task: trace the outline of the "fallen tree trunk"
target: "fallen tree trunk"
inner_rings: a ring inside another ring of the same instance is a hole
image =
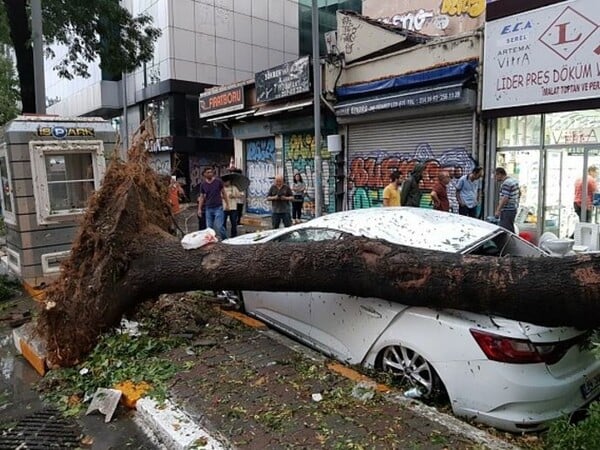
[[[102,188],[92,200],[69,259],[64,265],[62,277],[48,290],[46,303],[38,322],[38,329],[46,341],[51,363],[62,365],[74,365],[95,345],[98,335],[107,328],[117,324],[123,313],[139,302],[162,293],[209,289],[283,291],[320,291],[381,298],[405,304],[438,308],[451,308],[498,315],[513,319],[551,326],[566,325],[588,328],[597,326],[600,320],[600,258],[593,256],[561,258],[534,258],[467,256],[414,249],[359,237],[333,241],[308,243],[268,243],[253,245],[212,244],[195,250],[184,250],[177,239],[168,233],[172,222],[167,201],[166,186],[148,166],[142,144],[147,134],[142,133],[133,143],[129,162],[113,161],[108,169]]]

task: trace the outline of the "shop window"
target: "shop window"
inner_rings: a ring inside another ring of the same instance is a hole
[[[171,111],[170,98],[163,98],[161,99],[153,100],[144,105],[144,110],[145,116],[153,113],[156,127],[156,137],[162,137],[171,136],[171,127],[170,127]]]
[[[58,142],[36,141],[30,143],[30,153],[38,224],[44,224],[55,223],[60,220],[72,220],[75,216],[83,213],[89,197],[98,188],[105,169],[105,163],[102,141],[68,141]]]
[[[0,175],[2,194],[0,197],[2,210],[2,213],[7,223],[16,224],[16,219],[14,209],[14,198],[7,155],[6,150],[6,145],[2,144],[0,147]]]
[[[530,115],[524,116],[505,117],[497,119],[497,145],[499,148],[512,147],[535,146],[541,145],[541,115]]]
[[[545,115],[545,145],[563,145],[568,146],[575,145],[596,144],[600,144],[600,109],[554,113]]]

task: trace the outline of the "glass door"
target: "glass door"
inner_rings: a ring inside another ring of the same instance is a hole
[[[530,149],[532,150],[497,151],[496,167],[503,167],[509,176],[514,178],[518,181],[520,189],[520,197],[519,208],[515,220],[516,230],[524,237],[536,243],[539,237],[540,229],[538,225],[538,220],[540,212],[539,204],[540,196],[540,157],[541,153],[539,149]],[[494,209],[498,203],[498,197],[494,201]],[[499,185],[494,192],[499,193]]]
[[[545,163],[546,167],[544,189],[544,210],[542,228],[542,232],[551,232],[561,239],[573,236],[576,224],[579,220],[574,207],[576,187],[581,181],[584,163],[583,151],[578,148],[566,148],[564,149],[548,149],[545,153]]]

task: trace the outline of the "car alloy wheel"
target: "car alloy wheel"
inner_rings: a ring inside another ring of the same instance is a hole
[[[433,400],[440,400],[445,394],[445,390],[442,382],[435,370],[426,359],[416,352],[401,345],[385,347],[380,356],[380,368],[384,371],[392,374],[397,381],[402,385],[409,385],[418,389],[421,398]]]

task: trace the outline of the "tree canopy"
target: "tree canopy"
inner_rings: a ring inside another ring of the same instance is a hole
[[[124,71],[131,71],[153,58],[154,44],[162,32],[153,26],[152,18],[147,14],[141,14],[135,17],[116,0],[44,0],[42,4],[43,14],[43,31],[47,56],[56,56],[53,49],[62,46],[67,50],[57,60],[54,68],[60,76],[69,79],[75,76],[89,77],[89,67],[97,61],[104,73],[119,74]],[[0,41],[6,41],[8,37],[15,51],[23,108],[23,112],[35,112],[35,95],[33,73],[33,54],[31,44],[31,30],[28,3],[21,0],[2,0],[0,7]]]

